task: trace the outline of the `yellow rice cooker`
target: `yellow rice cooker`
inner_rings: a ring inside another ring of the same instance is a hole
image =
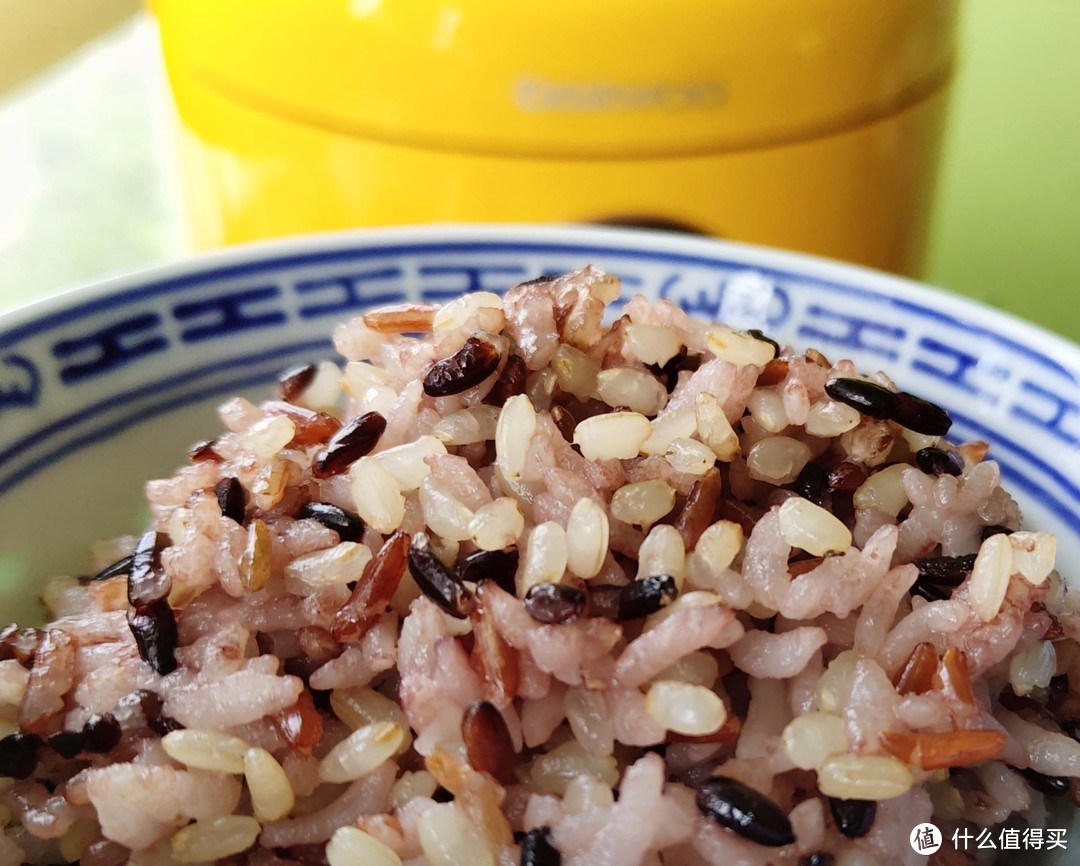
[[[182,123],[182,158],[193,232],[201,247],[320,229],[439,221],[579,221],[667,225],[729,238],[814,252],[908,273],[919,269],[954,50],[956,0],[667,0],[657,3],[593,0],[155,0],[166,62]]]

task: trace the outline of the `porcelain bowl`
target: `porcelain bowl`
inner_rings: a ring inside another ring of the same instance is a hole
[[[1059,534],[1059,568],[1070,579],[1080,567],[1080,347],[1003,313],[907,280],[806,256],[675,234],[579,227],[450,226],[375,230],[306,237],[242,247],[82,288],[0,316],[0,609],[3,620],[40,618],[38,586],[53,573],[86,573],[91,541],[141,529],[147,517],[140,493],[145,480],[167,474],[184,459],[185,447],[219,429],[214,406],[233,393],[262,396],[277,372],[296,363],[334,355],[329,335],[336,323],[373,305],[411,300],[443,301],[469,290],[501,291],[524,279],[594,264],[621,276],[626,297],[638,292],[675,301],[697,316],[721,319],[739,328],[759,328],[783,344],[817,348],[834,360],[847,355],[866,371],[885,370],[901,387],[947,407],[955,422],[949,438],[985,440],[1031,526]]]

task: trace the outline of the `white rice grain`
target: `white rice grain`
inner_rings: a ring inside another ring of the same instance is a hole
[[[482,550],[501,550],[515,543],[525,529],[525,521],[519,503],[514,499],[507,497],[500,497],[483,506],[475,512],[468,526],[472,541]]]
[[[400,525],[405,513],[405,502],[397,483],[392,474],[380,463],[370,456],[364,456],[350,466],[349,474],[352,494],[357,513],[372,529],[383,534],[390,534]]]
[[[581,448],[582,455],[589,460],[630,459],[639,455],[642,446],[650,437],[652,430],[649,419],[637,412],[613,412],[588,418],[576,425],[572,441]]]
[[[833,514],[801,497],[792,497],[785,500],[778,512],[780,531],[786,543],[793,547],[798,547],[815,556],[822,556],[846,552],[850,547],[852,542],[851,531]]]
[[[1008,536],[999,534],[987,538],[980,547],[968,584],[968,599],[972,609],[983,622],[988,622],[997,616],[1001,608],[1013,570],[1012,549]]]
[[[529,535],[519,577],[518,586],[519,594],[523,596],[532,587],[541,583],[557,583],[561,581],[567,567],[568,557],[567,535],[563,527],[552,521],[548,521],[535,527]]]
[[[373,459],[389,472],[396,482],[400,491],[405,493],[417,489],[430,474],[431,470],[427,461],[428,457],[447,454],[446,447],[440,439],[427,434],[408,443],[390,448],[373,455]]]
[[[423,813],[417,822],[420,843],[425,857],[432,866],[496,866],[493,853],[475,826],[455,803],[445,803],[435,805]]]
[[[649,527],[670,512],[675,503],[675,490],[663,480],[655,479],[625,485],[616,490],[611,499],[611,513],[617,519],[628,524]]]
[[[567,566],[572,573],[584,579],[595,577],[599,572],[608,553],[609,527],[607,515],[602,506],[590,497],[583,497],[576,502],[569,517],[566,530],[567,550]]]
[[[509,398],[504,405],[498,419],[495,438],[497,461],[505,475],[512,479],[520,478],[525,468],[529,443],[536,429],[536,413],[527,395],[517,395]]]
[[[404,738],[404,732],[401,727],[390,722],[377,722],[354,731],[344,740],[332,749],[320,763],[319,774],[324,781],[335,783],[349,782],[371,773],[396,753]]]

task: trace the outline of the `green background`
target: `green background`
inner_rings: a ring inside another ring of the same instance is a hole
[[[1080,59],[1076,40],[1080,32],[1080,0],[968,0],[963,4],[959,64],[952,94],[948,131],[943,154],[925,280],[1005,308],[1080,342],[1080,133]]]

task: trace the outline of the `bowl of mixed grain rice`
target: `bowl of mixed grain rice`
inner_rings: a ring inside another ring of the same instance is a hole
[[[578,228],[468,227],[355,232],[247,247],[89,288],[0,317],[0,612],[0,757],[0,864],[328,863],[332,866],[701,866],[724,863],[784,866],[1068,862],[1080,793],[1080,591],[1068,589],[1080,556],[1080,349],[1031,325],[911,282],[807,257],[660,233]]]

